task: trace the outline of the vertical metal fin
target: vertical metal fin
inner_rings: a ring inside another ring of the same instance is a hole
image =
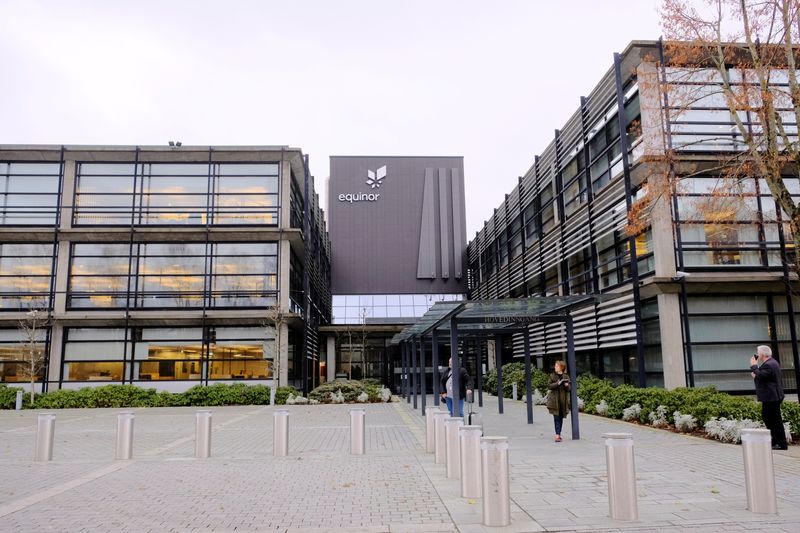
[[[434,175],[433,168],[426,168],[423,195],[423,206],[422,210],[419,243],[418,262],[417,279],[434,279],[436,275],[435,252],[434,183]]]
[[[454,264],[454,276],[457,280],[463,278],[463,248],[465,236],[465,214],[463,208],[464,204],[463,197],[464,186],[463,181],[463,176],[460,175],[458,168],[451,168],[452,183],[452,208],[453,238]]]
[[[439,199],[440,244],[440,251],[442,271],[441,275],[444,280],[450,277],[450,251],[451,247],[450,230],[448,220],[448,205],[447,182],[448,182],[447,169],[443,168],[438,168]]]

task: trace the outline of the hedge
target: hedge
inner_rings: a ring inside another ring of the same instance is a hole
[[[362,393],[366,392],[371,403],[382,402],[380,391],[383,387],[380,381],[369,378],[360,381],[339,379],[323,384],[311,391],[308,395],[309,400],[315,400],[321,403],[332,403],[331,394],[336,393],[340,391],[346,403],[354,403]]]
[[[761,421],[761,405],[750,397],[735,396],[716,390],[713,386],[698,388],[679,388],[671,390],[656,387],[640,388],[627,385],[616,385],[609,381],[589,375],[583,375],[578,378],[578,396],[584,401],[586,413],[596,414],[596,407],[603,399],[608,406],[605,417],[621,419],[623,410],[637,403],[641,406],[640,422],[647,423],[649,413],[655,411],[659,405],[665,406],[669,423],[674,424],[673,413],[677,412],[694,416],[701,427],[711,418],[746,419]],[[516,362],[503,365],[503,397],[511,398],[512,383],[518,383],[518,397],[523,399],[525,394],[524,371],[524,363]],[[800,436],[800,404],[786,400],[782,405],[783,420],[790,424],[792,434]],[[539,390],[544,396],[547,392],[548,374],[537,368],[532,368],[532,380],[534,388]],[[497,387],[497,374],[495,368],[486,374],[484,381],[484,390],[496,395]]]
[[[197,385],[182,393],[159,392],[154,389],[145,389],[132,385],[109,385],[97,387],[86,387],[76,390],[62,389],[36,395],[33,408],[41,409],[88,408],[100,407],[111,408],[136,407],[203,406],[242,405],[269,405],[271,388],[261,385],[249,386],[241,383],[229,384],[216,384],[209,386]],[[0,384],[0,409],[11,409],[15,407],[16,388]],[[294,387],[278,387],[276,394],[276,404],[283,405],[289,394],[300,394]],[[30,395],[25,392],[23,408],[30,408]]]
[[[586,412],[596,414],[596,407],[603,399],[608,406],[606,416],[612,418],[621,418],[623,409],[638,403],[641,407],[640,421],[644,423],[648,422],[648,415],[660,405],[665,405],[668,423],[674,424],[673,414],[677,411],[685,415],[694,416],[700,427],[713,417],[720,418],[761,421],[761,405],[750,397],[735,396],[716,390],[713,386],[698,388],[679,388],[672,390],[654,387],[639,388],[628,385],[615,385],[608,381],[587,375],[578,378],[578,395],[584,400]],[[782,413],[784,421],[790,424],[792,433],[796,435],[800,434],[800,405],[794,402],[786,401],[782,405]]]

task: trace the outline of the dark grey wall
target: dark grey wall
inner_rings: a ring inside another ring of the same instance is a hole
[[[466,293],[466,236],[463,157],[379,157],[335,156],[330,158],[330,177],[327,209],[332,252],[332,293],[337,294]],[[366,183],[369,171],[375,172],[385,165],[387,174],[379,187],[372,188]],[[340,194],[381,194],[375,201],[339,201]],[[423,223],[423,203],[426,207]]]

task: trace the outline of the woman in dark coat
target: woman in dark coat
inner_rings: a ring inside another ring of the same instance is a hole
[[[549,392],[546,403],[547,410],[554,416],[555,434],[555,442],[562,442],[561,434],[560,435],[564,419],[570,410],[570,382],[569,377],[566,373],[566,366],[564,362],[560,360],[555,362],[554,369],[554,373],[550,375],[548,386]]]

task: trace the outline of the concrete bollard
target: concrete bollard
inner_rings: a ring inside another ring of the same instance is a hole
[[[482,493],[481,490],[481,456],[480,441],[482,433],[482,427],[473,425],[459,427],[460,462],[461,480],[461,497],[466,498],[480,498]]]
[[[517,383],[515,382],[513,383],[512,384],[512,399],[516,401],[518,398],[518,392]]]
[[[434,416],[435,456],[435,464],[446,464],[446,438],[444,420],[449,417],[449,413],[446,411],[436,411]]]
[[[37,415],[37,434],[35,448],[34,460],[38,462],[46,462],[52,460],[54,436],[55,414],[49,413]]]
[[[434,453],[435,449],[435,421],[434,416],[439,411],[432,409],[427,409],[425,414],[426,420],[426,453]]]
[[[754,513],[777,514],[777,504],[770,430],[766,429],[742,429],[741,433],[747,500],[747,509]]]
[[[352,455],[365,455],[365,408],[352,408],[350,411],[350,451]]]
[[[503,527],[511,524],[508,450],[508,437],[482,437],[480,443],[481,453],[482,500],[483,525],[491,527]]]
[[[449,479],[460,479],[460,465],[459,428],[464,425],[464,421],[463,417],[448,417],[444,419],[446,439],[446,477]]]
[[[200,410],[196,412],[195,450],[195,458],[209,458],[211,449],[211,433],[212,413],[208,410]]]
[[[133,442],[134,422],[135,416],[133,412],[123,412],[118,414],[115,453],[115,460],[128,460],[132,459]]]
[[[273,456],[287,456],[289,447],[289,412],[285,409],[275,410],[273,414]]]
[[[16,393],[15,406],[15,410],[18,410],[16,411],[22,410],[23,402],[23,395],[24,395],[23,391],[19,390]]]
[[[638,512],[633,444],[632,434],[626,433],[607,433],[602,435],[605,441],[608,487],[609,511],[612,519],[628,521],[638,520]]]

